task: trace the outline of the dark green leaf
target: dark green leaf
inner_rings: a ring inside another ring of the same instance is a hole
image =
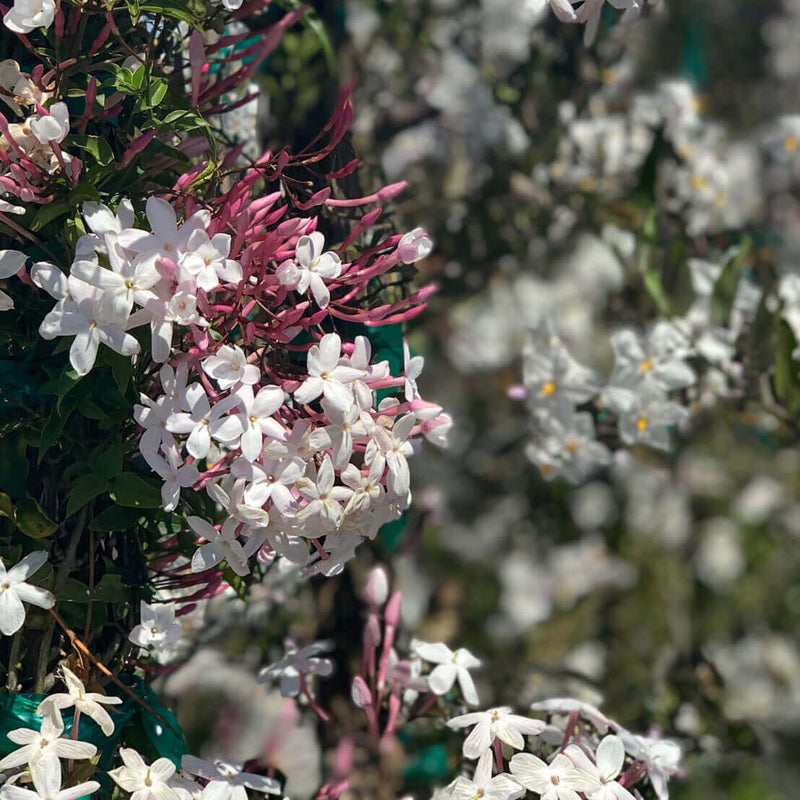
[[[128,530],[135,526],[140,516],[140,512],[134,508],[118,506],[114,505],[105,509],[92,520],[89,525],[90,529],[101,532],[122,531]]]
[[[57,530],[58,524],[48,517],[34,498],[26,497],[18,502],[16,512],[16,522],[18,529],[31,538],[38,539],[47,538]]]
[[[76,480],[72,482],[68,496],[67,507],[67,516],[70,516],[76,512],[96,497],[106,491],[107,485],[107,481],[98,475],[90,473],[79,476]]]
[[[724,268],[713,290],[711,301],[711,324],[723,326],[727,325],[738,286],[753,242],[748,238],[743,241],[737,253]]]
[[[135,473],[126,472],[113,479],[109,493],[112,499],[119,505],[137,508],[155,508],[161,505],[160,491]]]
[[[21,433],[16,433],[3,438],[0,448],[0,489],[12,498],[21,497],[24,493],[29,466],[26,454],[26,445],[25,440]]]

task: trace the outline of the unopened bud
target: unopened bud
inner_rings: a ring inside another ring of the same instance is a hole
[[[431,252],[433,248],[433,242],[427,235],[422,228],[416,228],[402,237],[398,245],[398,254],[402,262],[406,264],[411,264],[428,256]]]
[[[379,607],[385,603],[388,597],[389,587],[389,579],[386,568],[379,566],[372,569],[366,584],[364,591],[364,599],[371,605]]]
[[[395,628],[398,626],[400,618],[400,612],[402,596],[402,592],[396,591],[390,598],[385,610],[384,615],[387,626]]]
[[[352,702],[359,708],[363,709],[372,706],[372,700],[370,691],[364,679],[360,676],[356,676],[353,681],[351,691]]]

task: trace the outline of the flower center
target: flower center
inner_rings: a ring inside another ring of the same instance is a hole
[[[557,387],[556,383],[549,381],[544,384],[541,390],[541,397],[549,397],[553,395],[556,391]]]
[[[648,421],[646,417],[643,416],[638,419],[637,424],[637,429],[639,432],[643,432],[647,430],[648,426]]]
[[[560,776],[556,775],[551,775],[550,778],[551,783],[556,786],[560,784]]]

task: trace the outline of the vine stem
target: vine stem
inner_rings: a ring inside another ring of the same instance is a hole
[[[54,593],[57,597],[59,592],[63,587],[74,565],[78,547],[86,523],[87,513],[87,507],[83,507],[79,513],[63,562],[58,567],[54,584]],[[43,634],[36,668],[34,690],[38,694],[44,693],[45,682],[49,661],[50,650],[55,629],[55,619],[52,615],[47,621]]]
[[[17,663],[19,659],[22,641],[22,628],[14,634],[12,641],[7,672],[6,689],[9,693],[16,691],[17,685]]]

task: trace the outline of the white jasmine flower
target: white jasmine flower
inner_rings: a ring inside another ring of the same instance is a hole
[[[13,7],[7,12],[4,18],[4,25],[14,33],[27,34],[40,27],[49,28],[53,22],[55,14],[55,0],[15,0]]]
[[[175,765],[168,758],[158,758],[152,765],[148,765],[137,751],[131,748],[121,748],[119,752],[125,766],[108,771],[109,776],[125,791],[131,793],[131,800],[179,800],[178,794],[169,785],[169,781],[176,771]]]
[[[24,253],[14,250],[0,250],[0,280],[9,278],[15,275],[24,267],[27,257]],[[5,292],[0,291],[0,311],[12,310],[14,306],[13,301]],[[0,202],[0,212],[3,211],[1,200]]]
[[[144,601],[140,601],[140,624],[134,627],[129,635],[130,641],[142,648],[161,647],[171,644],[179,640],[183,633],[183,627],[175,618],[175,603],[162,603],[150,605]]]
[[[200,477],[196,464],[185,464],[178,448],[174,445],[164,447],[166,453],[164,458],[154,450],[142,450],[142,455],[152,470],[158,474],[164,482],[161,489],[162,508],[166,511],[171,511],[175,509],[179,501],[181,488],[188,488],[194,485]]]
[[[285,654],[279,661],[261,670],[256,679],[262,683],[272,681],[280,677],[280,692],[283,697],[295,697],[299,694],[301,687],[300,674],[311,674],[326,677],[333,673],[333,660],[318,655],[329,652],[333,649],[333,644],[328,641],[320,641],[303,648],[297,649],[291,644]]]
[[[478,797],[487,800],[515,800],[522,797],[525,793],[525,789],[512,779],[509,775],[502,773],[492,777],[492,751],[487,751],[479,760],[472,780],[462,777],[457,778],[450,787],[450,797],[454,800],[473,800]]]
[[[529,753],[518,753],[513,756],[510,762],[510,770],[515,780],[531,791],[535,792],[541,796],[541,800],[579,800],[578,792],[588,792],[598,790],[601,785],[599,780],[589,773],[577,769],[566,755],[559,753],[550,764]]]
[[[61,788],[61,772],[56,761],[46,765],[41,764],[31,772],[35,791],[23,788],[15,785],[7,784],[0,789],[0,800],[79,800],[79,798],[88,797],[100,788],[100,784],[95,781],[84,782],[63,790]]]
[[[272,416],[284,405],[284,392],[279,386],[263,386],[255,396],[251,385],[242,385],[233,394],[240,400],[243,411],[242,416],[244,421],[245,429],[241,436],[240,445],[243,457],[250,461],[254,461],[260,456],[264,436],[268,436],[274,439],[281,440],[286,439],[286,431],[281,423]]]
[[[62,666],[62,672],[67,689],[67,693],[59,693],[48,696],[39,706],[38,713],[43,713],[44,706],[51,705],[58,711],[74,707],[82,714],[91,718],[101,729],[106,736],[110,736],[114,730],[114,723],[103,705],[117,705],[122,703],[123,699],[94,692],[86,692],[84,685],[74,673],[66,667]]]
[[[228,518],[223,524],[219,531],[208,522],[197,516],[188,516],[188,523],[197,534],[208,540],[206,544],[201,545],[192,557],[191,568],[192,572],[201,572],[216,566],[220,561],[225,560],[237,575],[244,576],[250,573],[247,556],[243,547],[236,537],[236,532],[241,523],[236,519]]]
[[[30,130],[41,144],[47,144],[53,141],[60,143],[68,135],[70,126],[68,106],[63,102],[57,102],[50,107],[48,115],[36,116],[29,119]]]
[[[349,385],[357,379],[363,377],[362,370],[340,364],[341,340],[338,334],[325,334],[318,345],[311,346],[308,353],[307,362],[309,376],[294,393],[295,400],[300,403],[308,403],[322,395],[333,405],[342,410],[349,408],[353,403],[353,392]]]
[[[310,289],[315,300],[320,308],[326,308],[330,300],[330,294],[324,279],[335,279],[341,274],[342,267],[340,257],[332,251],[324,252],[324,235],[316,230],[309,235],[304,235],[299,238],[295,250],[296,265],[291,259],[279,265],[276,275],[281,284],[302,293]]]
[[[633,795],[623,786],[615,780],[622,772],[625,755],[625,748],[619,736],[609,735],[602,740],[597,747],[595,755],[596,763],[592,762],[585,752],[577,745],[571,744],[564,751],[577,768],[594,775],[601,782],[601,787],[595,791],[587,792],[587,799],[592,800],[635,800]]]
[[[465,648],[459,648],[454,651],[442,643],[422,643],[416,645],[415,652],[424,660],[437,665],[428,676],[428,680],[431,690],[438,695],[446,694],[457,680],[463,696],[466,702],[471,705],[476,705],[480,702],[469,670],[480,666],[481,662],[476,658]]]
[[[202,366],[207,375],[214,379],[222,390],[227,389],[240,382],[246,385],[256,384],[260,380],[261,374],[258,366],[249,364],[241,348],[237,346],[222,345],[216,353],[202,361]]]
[[[479,758],[489,749],[496,738],[516,749],[523,749],[524,745],[523,735],[537,735],[546,728],[545,722],[513,714],[511,707],[498,707],[484,711],[470,713],[452,718],[447,723],[448,727],[455,729],[474,725],[473,729],[464,741],[463,754],[468,758]]]
[[[38,571],[47,561],[47,551],[37,551],[27,555],[8,571],[0,561],[0,632],[7,636],[14,634],[21,628],[25,620],[24,602],[46,609],[53,607],[57,598],[45,589],[27,584],[26,579]]]
[[[615,356],[615,365],[610,381],[614,385],[631,388],[644,381],[651,381],[664,391],[688,387],[696,382],[695,372],[683,359],[687,352],[686,341],[683,335],[672,325],[664,320],[654,326],[643,342],[633,330],[622,330],[612,335],[611,340]]]
[[[191,755],[183,755],[181,763],[182,769],[191,774],[209,780],[202,794],[203,800],[247,800],[249,788],[261,793],[281,795],[280,783],[272,778],[243,772],[243,764],[216,760],[212,762],[203,760]]]
[[[0,760],[0,770],[21,766],[27,764],[32,767],[40,764],[43,771],[58,770],[60,776],[59,758],[74,760],[92,758],[98,750],[93,744],[62,737],[64,730],[64,724],[60,714],[54,707],[45,704],[40,730],[26,729],[15,729],[6,734],[11,741],[22,746]]]
[[[645,762],[648,775],[654,790],[659,800],[668,800],[669,796],[668,785],[668,778],[677,772],[680,766],[681,750],[678,744],[670,740],[655,739],[632,734],[626,731],[621,731],[619,736],[627,752],[634,758]]]

